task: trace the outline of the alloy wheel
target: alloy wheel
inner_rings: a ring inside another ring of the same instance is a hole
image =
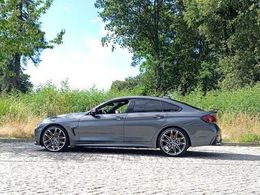
[[[161,134],[159,142],[161,150],[167,155],[172,156],[178,156],[186,152],[187,148],[187,137],[181,130],[177,129],[169,129],[167,130],[166,130]]]
[[[43,139],[42,137],[44,147],[48,150],[54,152],[56,152],[61,151],[67,147],[67,137],[65,132],[62,128],[55,126],[51,127],[48,127],[50,128],[46,129],[43,135]]]

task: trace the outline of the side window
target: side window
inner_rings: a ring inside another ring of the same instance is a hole
[[[133,112],[162,112],[162,106],[160,101],[151,100],[147,100],[137,99],[136,101],[135,99],[134,109],[133,107]]]
[[[127,103],[123,104],[116,109],[117,111],[117,113],[126,113],[126,112],[128,108],[128,104],[130,103],[125,104]]]
[[[162,102],[163,110],[165,112],[176,112],[180,110],[180,107],[176,106],[176,105],[164,102]]]
[[[98,108],[97,113],[98,114],[112,114],[125,113],[127,110],[128,106],[128,102],[130,101],[126,100],[123,100],[125,101],[119,101],[107,104]]]

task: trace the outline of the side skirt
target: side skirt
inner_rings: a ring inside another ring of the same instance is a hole
[[[110,142],[112,143],[106,142],[99,143],[93,142],[76,142],[75,141],[74,146],[87,146],[104,147],[141,147],[150,148],[154,148],[154,144],[150,143],[152,142],[140,143],[126,143],[118,142],[120,143]]]

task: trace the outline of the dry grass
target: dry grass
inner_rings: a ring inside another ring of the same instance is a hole
[[[255,115],[239,113],[240,114],[222,114],[219,118],[218,124],[222,130],[222,133],[224,141],[235,142],[260,142],[260,114],[255,114]]]
[[[259,142],[260,138],[260,114],[256,115],[243,114],[241,113],[236,115],[232,114],[223,114],[219,116],[218,124],[222,130],[223,139],[227,142]],[[0,137],[4,137],[29,138],[33,137],[34,130],[37,124],[37,123],[41,121],[43,117],[38,117],[32,116],[34,117],[28,117],[24,119],[11,119],[14,117],[5,117],[0,124]]]
[[[34,134],[34,130],[36,126],[42,119],[41,117],[29,117],[22,120],[20,119],[13,119],[9,117],[5,117],[5,118],[1,120],[0,127],[0,137],[11,138],[32,138]]]

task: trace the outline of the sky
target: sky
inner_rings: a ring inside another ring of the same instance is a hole
[[[74,89],[87,89],[94,86],[99,89],[109,89],[113,80],[122,80],[127,77],[137,75],[139,71],[138,67],[134,67],[130,66],[131,62],[132,54],[126,49],[117,48],[113,53],[110,47],[103,47],[101,43],[101,39],[106,33],[104,29],[104,24],[98,16],[98,11],[94,6],[95,0],[55,0],[53,4],[47,12],[41,19],[42,24],[41,29],[45,31],[47,40],[53,39],[61,29],[65,29],[66,32],[63,38],[63,44],[57,46],[53,49],[48,49],[42,52],[41,59],[41,63],[36,67],[31,64],[28,65],[25,72],[31,76],[31,82],[36,86],[42,85],[49,81],[60,87],[61,81],[68,79],[69,81],[69,85]]]

